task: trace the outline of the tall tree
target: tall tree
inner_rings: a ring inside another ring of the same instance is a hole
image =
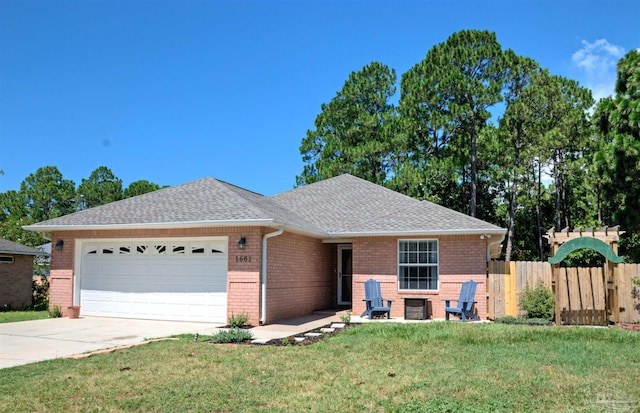
[[[536,77],[544,75],[535,60],[518,56],[510,50],[504,53],[508,68],[505,79],[505,99],[506,105],[504,114],[499,123],[499,135],[505,144],[498,146],[500,152],[496,158],[497,163],[506,174],[505,178],[510,182],[508,193],[508,226],[505,254],[507,262],[511,259],[515,234],[516,218],[521,181],[527,176],[528,162],[530,155],[526,153],[535,145],[539,131],[537,127],[541,114],[541,109],[543,102],[536,86]]]
[[[617,78],[614,97],[606,99],[600,101],[594,116],[594,123],[599,134],[605,141],[604,147],[596,154],[595,159],[599,172],[603,178],[603,190],[604,198],[617,207],[613,218],[629,232],[638,232],[640,228],[640,173],[640,54],[639,50],[633,50],[625,55],[617,64]]]
[[[21,193],[14,190],[10,190],[4,193],[0,193],[0,238],[7,239],[24,245],[35,246],[43,244],[45,241],[42,234],[30,231],[24,231],[21,227],[35,223],[28,215],[25,197]]]
[[[541,126],[545,132],[542,142],[543,151],[540,157],[548,160],[551,166],[550,173],[553,179],[556,203],[555,211],[556,221],[556,230],[572,226],[570,207],[572,200],[572,194],[570,182],[572,174],[580,173],[585,167],[584,153],[589,146],[589,126],[588,111],[594,103],[590,90],[582,87],[576,81],[558,76],[550,76],[545,83],[539,85],[546,101],[545,116],[541,118]]]
[[[390,163],[390,153],[392,149],[393,121],[396,116],[396,110],[389,100],[395,93],[396,74],[394,70],[379,62],[373,62],[363,67],[359,72],[352,72],[343,87],[329,103],[321,106],[322,112],[316,117],[314,130],[309,130],[300,147],[300,152],[305,163],[303,173],[296,178],[297,185],[304,185],[345,173],[349,173],[375,183],[382,184],[386,181]]]
[[[105,166],[100,166],[90,174],[89,179],[83,179],[77,191],[83,203],[82,208],[86,207],[89,208],[105,204],[119,200],[123,198],[122,180],[116,177],[110,169]]]
[[[40,167],[35,173],[29,175],[21,184],[20,194],[25,197],[25,203],[29,217],[35,222],[43,221],[61,216],[69,213],[74,212],[76,206],[75,201],[75,185],[73,181],[64,179],[57,167],[53,166]]]
[[[128,187],[124,191],[124,198],[128,198],[139,195],[155,191],[161,188],[160,185],[150,182],[146,180],[139,180],[130,183]]]
[[[452,35],[444,42],[433,47],[422,62],[415,66],[403,76],[402,83],[401,112],[423,122],[415,139],[424,146],[425,140],[431,140],[434,145],[440,140],[447,139],[450,145],[455,145],[457,150],[452,154],[454,160],[461,160],[461,181],[469,183],[469,211],[472,216],[477,215],[478,187],[478,150],[477,143],[480,132],[491,116],[488,109],[500,101],[504,71],[502,51],[495,34],[487,31],[463,30]],[[420,151],[420,144],[414,150]]]

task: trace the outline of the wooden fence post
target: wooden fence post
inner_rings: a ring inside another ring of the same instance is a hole
[[[505,308],[505,316],[509,316],[518,317],[517,289],[516,282],[516,263],[512,261],[510,262],[506,262],[504,267],[505,271],[505,296],[504,300]]]

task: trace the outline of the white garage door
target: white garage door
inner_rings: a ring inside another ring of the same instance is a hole
[[[80,291],[79,299],[82,315],[167,320],[225,322],[227,303],[227,238],[192,241],[188,240],[138,240],[86,241],[80,243],[81,258]]]

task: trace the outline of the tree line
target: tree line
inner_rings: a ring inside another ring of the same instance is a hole
[[[295,184],[300,186],[345,173],[352,174],[416,198],[427,200],[503,226],[507,231],[503,252],[505,259],[544,260],[549,255],[544,234],[551,228],[585,228],[619,224],[627,233],[621,244],[621,252],[631,261],[640,260],[640,135],[640,53],[634,49],[618,62],[616,94],[595,104],[591,91],[574,80],[552,74],[532,59],[502,48],[494,32],[462,30],[430,49],[423,60],[401,75],[397,94],[398,79],[395,70],[379,62],[373,62],[350,74],[342,88],[330,102],[322,105],[313,129],[307,131],[300,147],[304,167]],[[577,265],[597,265],[598,257],[583,253],[571,258]]]
[[[122,180],[116,177],[110,169],[105,166],[101,166],[94,170],[87,179],[83,179],[77,188],[72,180],[64,179],[62,173],[54,166],[46,166],[38,169],[23,180],[19,191],[10,190],[0,194],[0,237],[25,245],[34,246],[40,245],[46,242],[43,236],[39,233],[23,230],[22,226],[28,225],[66,215],[80,210],[97,206],[154,191],[161,188],[158,184],[143,180],[134,181],[128,187],[123,188]]]
[[[552,74],[534,60],[502,48],[493,32],[463,29],[429,50],[424,59],[398,78],[394,69],[376,61],[349,75],[342,88],[329,103],[322,104],[313,129],[307,131],[300,147],[304,167],[295,184],[299,186],[348,173],[419,199],[427,200],[508,228],[503,251],[504,259],[545,260],[549,253],[543,236],[549,228],[583,228],[619,225],[626,231],[620,250],[629,262],[640,262],[640,51],[631,51],[618,62],[615,95],[595,103],[589,90],[573,80]],[[159,189],[159,185],[143,180],[131,183],[126,189],[108,167],[100,166],[76,188],[74,181],[66,180],[55,166],[45,166],[28,176],[17,191],[0,192],[0,237],[33,246],[45,242],[40,234],[21,230],[23,226]],[[600,258],[583,252],[573,256],[569,262],[578,265],[599,265]]]

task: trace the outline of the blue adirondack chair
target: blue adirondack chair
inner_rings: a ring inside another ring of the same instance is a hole
[[[382,315],[386,312],[388,320],[390,317],[390,311],[393,300],[386,299],[382,298],[380,283],[374,279],[370,279],[365,282],[365,295],[366,309],[361,315],[363,318],[366,314],[370,320],[373,316]],[[387,301],[387,305],[384,307],[384,301]]]
[[[456,306],[451,306],[449,302],[457,300],[445,299],[445,316],[446,320],[449,320],[449,315],[452,314],[459,316],[463,322],[471,319],[476,321],[480,320],[478,316],[472,312],[473,306],[476,302],[474,300],[477,284],[474,280],[470,280],[463,283],[460,291],[460,295]]]

